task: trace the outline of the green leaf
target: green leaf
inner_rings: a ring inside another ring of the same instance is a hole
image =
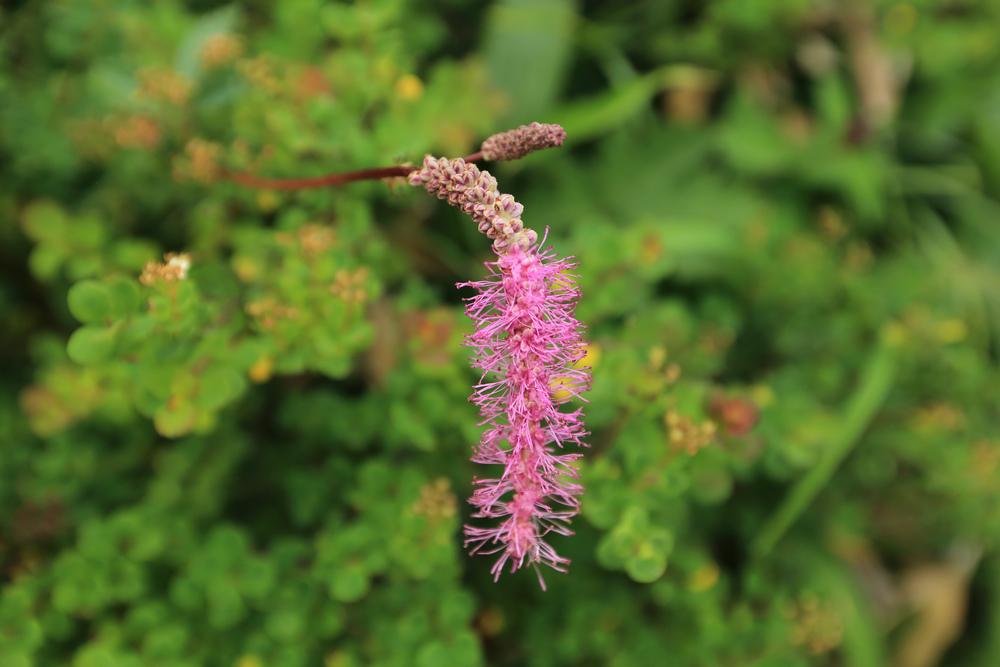
[[[224,580],[219,579],[211,582],[206,590],[208,605],[208,614],[209,624],[215,629],[226,629],[235,626],[246,615],[246,608],[240,595],[230,583]]]
[[[65,259],[63,254],[58,248],[48,245],[38,245],[31,252],[28,259],[29,266],[31,273],[41,281],[46,282],[51,280],[56,277]]]
[[[143,641],[144,657],[171,657],[181,655],[188,640],[190,632],[188,628],[178,623],[170,623],[150,631]]]
[[[139,272],[149,260],[162,256],[162,250],[155,244],[145,239],[119,239],[111,248],[111,256],[118,267],[124,270]]]
[[[170,396],[171,381],[176,371],[174,367],[168,364],[156,364],[147,362],[137,367],[137,376],[138,386],[148,392],[151,396],[164,401]]]
[[[76,330],[71,336],[67,345],[67,352],[70,359],[79,364],[84,365],[97,363],[106,360],[111,357],[115,349],[117,336],[117,328],[88,325]]]
[[[492,81],[506,93],[511,103],[509,116],[512,122],[521,123],[531,122],[549,107],[559,92],[570,53],[573,29],[577,18],[572,0],[507,0],[493,7],[488,17],[485,50],[486,61]]]
[[[428,415],[420,411],[410,404],[401,402],[393,402],[390,407],[390,417],[392,426],[404,441],[423,451],[433,451],[437,444],[434,432],[428,421]]]
[[[567,103],[552,113],[552,119],[562,125],[567,133],[567,143],[574,143],[589,139],[614,129],[649,107],[649,100],[664,87],[667,68],[661,68],[643,76],[622,83],[607,91]]]
[[[301,638],[305,625],[301,612],[287,608],[282,609],[278,608],[267,615],[265,622],[265,630],[270,637],[277,641],[288,643],[296,641]]]
[[[22,229],[29,238],[37,242],[59,242],[63,237],[66,230],[66,216],[62,208],[54,202],[46,201],[33,202],[25,211],[22,220]]]
[[[68,292],[68,303],[70,311],[76,319],[85,324],[103,321],[111,316],[113,309],[111,292],[107,286],[94,280],[85,280],[74,285]]]
[[[203,601],[200,588],[189,578],[185,577],[176,577],[171,584],[169,593],[171,602],[181,609],[187,611],[199,610],[203,606]]]
[[[848,87],[839,76],[831,75],[821,78],[815,85],[818,109],[827,122],[827,126],[841,130],[847,126],[851,118],[851,95]]]
[[[154,425],[158,433],[164,437],[175,438],[185,435],[192,429],[198,416],[197,411],[191,403],[173,399],[165,405],[159,408],[154,415]]]
[[[133,280],[118,276],[105,286],[110,299],[112,316],[119,317],[126,317],[138,311],[141,301],[140,291],[137,283]]]
[[[625,570],[629,577],[638,583],[651,583],[657,580],[664,574],[667,564],[667,555],[655,552],[643,542],[639,547],[641,553],[628,559],[625,564]]]
[[[74,254],[68,257],[66,264],[66,274],[71,280],[76,281],[96,276],[100,273],[102,265],[102,259],[100,255],[92,252]]]
[[[831,433],[821,460],[796,482],[783,501],[754,539],[751,550],[754,556],[762,558],[768,555],[787,531],[804,512],[837,471],[843,461],[859,441],[887,398],[896,379],[898,361],[898,352],[889,341],[882,341],[870,355],[863,368],[857,387],[848,400],[844,409],[839,431]]]
[[[596,552],[596,556],[599,563],[604,567],[608,569],[615,570],[620,569],[627,561],[631,552],[631,545],[629,540],[624,536],[620,530],[616,530],[604,535],[599,542]]]
[[[356,566],[344,566],[336,570],[330,583],[330,594],[333,598],[342,602],[354,602],[363,598],[368,592],[370,588],[370,580],[366,572]]]
[[[723,467],[723,463],[718,461],[708,461],[706,456],[699,456],[692,459],[690,474],[692,494],[699,502],[708,505],[718,504],[726,500],[732,492],[733,482],[731,474]]]
[[[331,378],[336,379],[341,379],[349,375],[352,368],[351,359],[342,356],[341,357],[323,358],[316,359],[312,364],[318,371]]]
[[[248,549],[248,536],[239,528],[232,525],[222,525],[213,530],[208,542],[208,548],[217,559],[218,563],[232,563],[242,560]]]
[[[218,364],[214,364],[203,372],[198,381],[197,397],[195,401],[197,406],[206,410],[214,411],[237,398],[245,391],[247,384],[242,375],[229,367]]]
[[[140,562],[148,561],[158,556],[163,551],[165,544],[164,533],[156,526],[144,525],[138,529],[130,543],[127,551],[127,555],[130,559]]]
[[[433,639],[421,648],[416,657],[416,663],[417,667],[431,667],[448,664],[453,664],[447,646],[441,641],[437,639]]]
[[[88,215],[77,218],[66,230],[67,238],[73,247],[96,252],[104,247],[109,233],[103,220],[98,217]]]
[[[240,591],[245,597],[255,600],[263,600],[273,588],[276,576],[274,561],[262,558],[254,558],[245,563],[241,579]]]

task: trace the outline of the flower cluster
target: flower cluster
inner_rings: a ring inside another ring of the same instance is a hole
[[[429,155],[424,158],[423,168],[412,172],[408,178],[411,185],[425,187],[429,193],[443,199],[472,217],[481,231],[494,241],[494,249],[499,253],[504,253],[514,246],[525,247],[533,245],[537,240],[537,234],[532,230],[525,228],[520,218],[523,207],[510,195],[502,194],[497,191],[496,179],[486,171],[481,171],[477,166],[462,159],[435,158]]]
[[[529,125],[523,125],[516,129],[491,136],[482,143],[481,150],[484,158],[491,161],[506,161],[519,159],[537,150],[561,146],[566,137],[566,132],[561,126],[553,124],[543,124],[534,122]]]
[[[139,280],[143,285],[151,285],[156,282],[161,281],[169,283],[186,279],[191,265],[190,255],[183,253],[167,253],[164,257],[165,263],[150,261],[145,264]]]
[[[423,167],[409,174],[409,181],[466,212],[492,241],[499,259],[488,264],[491,274],[486,280],[466,284],[479,292],[469,300],[466,311],[477,326],[465,342],[477,352],[471,364],[483,374],[471,399],[480,409],[487,429],[475,451],[474,462],[504,466],[499,478],[476,479],[477,489],[470,501],[477,508],[476,518],[502,519],[500,525],[487,528],[466,526],[466,542],[474,553],[500,553],[492,571],[496,578],[509,561],[512,571],[528,564],[544,563],[562,572],[567,562],[544,539],[549,532],[569,535],[568,521],[579,511],[579,497],[583,492],[574,463],[581,454],[559,452],[566,444],[583,445],[584,429],[581,409],[562,413],[558,407],[580,396],[590,383],[589,367],[577,368],[585,353],[581,335],[582,327],[573,314],[580,295],[571,272],[575,265],[537,247],[537,233],[525,227],[520,217],[523,209],[510,195],[498,193],[494,177],[462,159],[425,157]],[[536,148],[559,144],[565,135],[558,126],[535,125],[492,137],[482,147],[495,146],[497,154],[519,157]],[[545,139],[547,132],[557,139]]]

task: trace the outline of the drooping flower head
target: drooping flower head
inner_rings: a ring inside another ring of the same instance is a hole
[[[487,264],[490,273],[485,280],[461,285],[474,287],[479,294],[469,299],[466,311],[475,324],[475,331],[465,341],[476,352],[471,365],[483,373],[470,400],[478,406],[487,429],[474,454],[473,462],[504,466],[500,477],[474,480],[477,488],[470,500],[477,510],[473,517],[501,520],[493,527],[465,526],[466,543],[474,553],[500,553],[492,571],[497,578],[508,561],[513,571],[525,565],[543,563],[563,572],[568,560],[559,556],[544,538],[548,533],[571,534],[567,524],[578,511],[582,489],[574,462],[582,454],[562,451],[567,444],[583,445],[584,429],[581,409],[561,413],[560,408],[590,386],[589,368],[577,368],[585,353],[581,335],[583,327],[573,316],[580,295],[571,272],[576,265],[539,248],[537,233],[524,227],[520,216],[524,208],[509,195],[498,193],[494,177],[461,159],[451,160],[426,156],[423,167],[410,174],[409,181],[468,213],[491,240],[498,259]]]
[[[480,231],[494,241],[494,250],[499,254],[506,252],[514,245],[525,247],[533,245],[537,240],[537,235],[533,230],[525,229],[520,217],[523,208],[512,196],[499,193],[495,177],[462,159],[435,158],[429,155],[424,157],[424,167],[409,174],[409,182],[413,185],[422,185],[430,193],[458,207],[476,222]]]

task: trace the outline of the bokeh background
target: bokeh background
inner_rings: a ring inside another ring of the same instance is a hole
[[[1000,663],[1000,384],[1000,3],[996,0],[504,0],[269,1],[3,0],[0,7],[0,661],[3,667],[707,666],[994,667]],[[460,541],[474,469],[468,458],[479,433],[463,336],[470,330],[455,283],[482,277],[490,246],[461,213],[401,183],[361,182],[340,188],[286,192],[236,186],[226,172],[295,178],[472,152],[490,134],[536,120],[565,126],[566,146],[489,168],[559,254],[576,256],[594,383],[586,409],[591,444],[580,467],[587,491],[575,535],[552,543],[573,561],[568,575],[549,572],[544,594],[530,569],[492,581],[490,558],[466,556]],[[165,252],[189,252],[192,267],[183,279],[161,263]]]

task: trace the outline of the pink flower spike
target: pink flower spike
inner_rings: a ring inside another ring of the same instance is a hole
[[[501,554],[491,571],[497,579],[508,561],[513,572],[522,566],[543,563],[563,573],[569,561],[559,556],[544,538],[550,532],[570,536],[569,521],[578,511],[582,486],[575,481],[580,476],[573,464],[579,453],[557,453],[568,444],[583,446],[584,429],[581,411],[560,412],[555,394],[569,377],[575,395],[590,385],[589,369],[574,367],[583,354],[582,325],[573,317],[579,293],[569,273],[575,265],[535,246],[514,246],[487,265],[492,273],[487,280],[467,284],[480,292],[468,300],[466,311],[477,327],[465,342],[477,352],[471,364],[484,374],[471,399],[480,409],[485,424],[490,426],[475,450],[474,461],[505,466],[499,479],[476,479],[477,488],[470,501],[477,509],[475,518],[500,518],[500,525],[490,528],[466,526],[466,546],[472,546],[472,553]]]
[[[491,273],[486,280],[458,285],[475,287],[479,294],[467,300],[466,312],[476,326],[464,343],[476,350],[471,365],[483,373],[472,397],[488,427],[474,451],[473,462],[504,467],[500,478],[474,480],[476,489],[470,501],[476,508],[475,518],[501,519],[500,525],[489,528],[465,526],[466,543],[473,553],[500,554],[491,571],[497,580],[508,561],[512,572],[528,564],[535,568],[544,591],[545,585],[537,565],[541,562],[563,573],[570,561],[559,556],[544,538],[549,532],[571,536],[568,523],[579,511],[579,497],[583,491],[575,465],[580,453],[558,453],[568,444],[583,446],[584,429],[581,409],[561,413],[558,408],[590,388],[590,369],[576,367],[585,354],[581,336],[583,327],[574,317],[580,295],[570,272],[576,265],[538,248],[538,235],[521,221],[522,207],[512,196],[498,192],[495,177],[462,159],[436,158],[427,154],[422,167],[409,174],[408,181],[467,213],[491,241],[499,259],[486,264]],[[517,159],[537,149],[560,145],[566,135],[560,126],[535,123],[488,138],[481,148],[484,158],[494,160]]]

